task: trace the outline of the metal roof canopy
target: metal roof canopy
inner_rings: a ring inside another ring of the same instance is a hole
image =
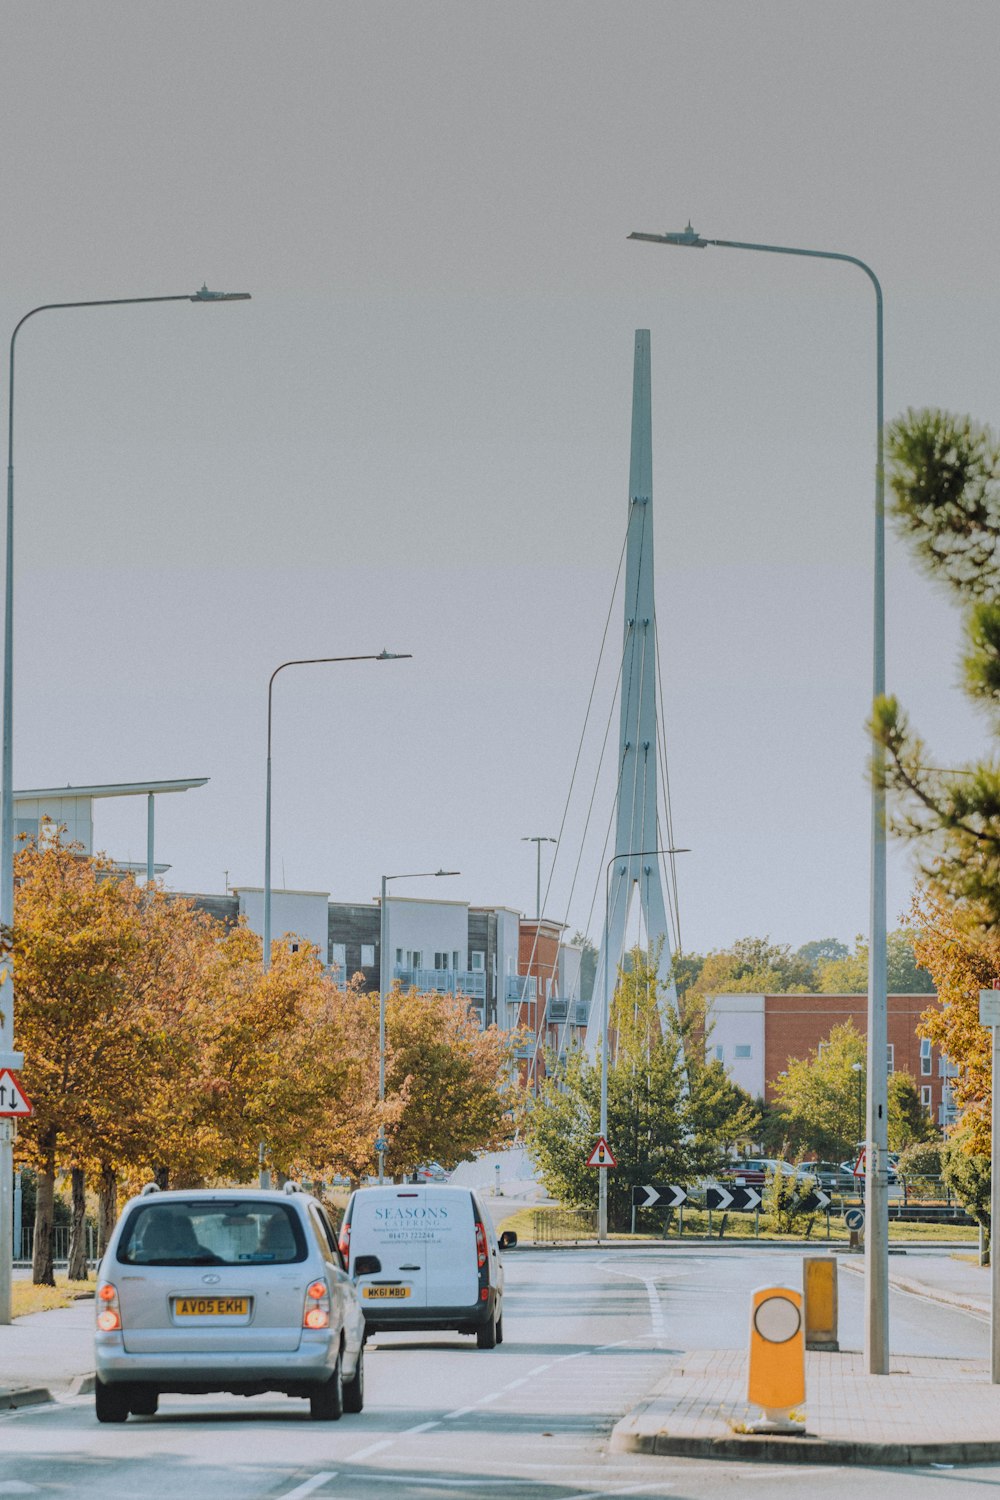
[[[184,791],[203,786],[208,783],[209,777],[199,778],[83,786],[70,786],[40,789],[16,790],[12,794],[15,801],[71,797],[101,798],[138,795],[157,795]]]

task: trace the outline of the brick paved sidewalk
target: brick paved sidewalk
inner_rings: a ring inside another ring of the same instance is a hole
[[[746,1354],[741,1351],[692,1352],[678,1357],[646,1402],[617,1424],[611,1442],[615,1450],[795,1462],[856,1462],[894,1464],[1000,1460],[1000,1386],[990,1385],[986,1362],[922,1357],[893,1358],[889,1377],[867,1375],[860,1353],[807,1354],[804,1436],[756,1436],[737,1431],[761,1415],[746,1400]]]

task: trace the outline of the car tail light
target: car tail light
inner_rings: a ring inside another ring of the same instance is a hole
[[[488,1256],[488,1250],[485,1229],[482,1223],[477,1221],[475,1227],[477,1251],[477,1264],[480,1271],[486,1263]]]
[[[346,1264],[348,1262],[349,1256],[351,1227],[349,1222],[346,1218],[341,1228],[339,1243],[339,1250]]]
[[[96,1318],[96,1325],[99,1330],[105,1332],[116,1331],[122,1329],[122,1321],[118,1296],[116,1288],[111,1283],[101,1283],[98,1288],[97,1295],[97,1302],[98,1310]]]
[[[327,1283],[323,1280],[316,1280],[307,1287],[303,1317],[303,1328],[316,1330],[328,1328],[330,1324],[330,1297]]]

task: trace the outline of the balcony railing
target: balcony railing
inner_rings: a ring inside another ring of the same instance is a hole
[[[567,999],[562,997],[549,997],[546,1008],[546,1017],[549,1023],[560,1023],[566,1021],[568,1014],[569,1003]]]
[[[397,966],[393,970],[393,978],[399,980],[404,988],[415,988],[419,991],[452,994],[462,994],[474,999],[486,1001],[486,975],[484,970],[465,971],[428,969],[410,969]]]
[[[589,1021],[590,1004],[586,1001],[576,1001],[574,1008],[574,1024],[578,1026],[586,1026]]]
[[[508,975],[506,979],[505,992],[505,999],[509,1002],[525,1003],[534,1001],[537,997],[537,976],[523,975]]]

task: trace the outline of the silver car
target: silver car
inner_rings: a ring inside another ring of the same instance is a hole
[[[99,1422],[124,1422],[130,1414],[153,1416],[162,1392],[197,1393],[224,1391],[248,1396],[274,1390],[309,1399],[312,1419],[329,1420],[363,1409],[363,1318],[355,1285],[345,1270],[333,1225],[320,1201],[289,1186],[284,1192],[253,1189],[160,1191],[151,1186],[126,1204],[99,1268],[96,1304],[96,1415]]]

